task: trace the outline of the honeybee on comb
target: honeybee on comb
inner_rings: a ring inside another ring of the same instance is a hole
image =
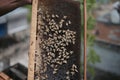
[[[38,18],[37,23],[37,39],[36,39],[38,44],[36,45],[39,45],[37,49],[39,49],[40,52],[35,53],[38,54],[40,58],[40,60],[36,60],[35,63],[37,65],[35,68],[35,80],[80,80],[80,45],[81,41],[80,37],[81,33],[80,24],[81,26],[80,13],[80,8],[79,2],[71,0],[39,0],[38,6],[38,10],[37,14]],[[37,56],[34,58],[39,59]],[[36,62],[37,61],[39,62]]]

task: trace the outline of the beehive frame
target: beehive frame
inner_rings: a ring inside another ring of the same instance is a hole
[[[48,2],[46,2],[47,0],[33,0],[32,22],[31,33],[30,48],[29,65],[28,80],[80,80],[80,37],[80,17],[79,6],[78,2],[75,2],[67,0],[56,1],[54,0],[49,0]],[[60,7],[56,8],[59,3],[61,5],[65,7]],[[50,4],[56,4],[51,7],[52,5]],[[38,69],[42,67],[44,68],[40,69]],[[39,73],[41,74],[38,75],[38,72]],[[65,3],[65,4],[62,3],[66,2]],[[64,10],[63,11],[63,12],[60,11]],[[50,1],[50,3],[47,3],[49,2]],[[72,10],[69,9],[71,8]],[[35,67],[38,66],[40,67]],[[61,77],[59,76],[62,75]],[[36,62],[37,60],[37,64]],[[37,73],[37,77],[36,76]]]
[[[32,14],[31,25],[30,38],[30,44],[29,55],[29,59],[28,72],[28,80],[34,80],[34,61],[35,57],[36,43],[36,35],[37,21],[37,12],[38,4],[38,0],[33,0],[32,5]]]

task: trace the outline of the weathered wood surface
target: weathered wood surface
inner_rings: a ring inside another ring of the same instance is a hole
[[[31,31],[30,35],[31,33],[30,38],[30,45],[29,56],[29,60],[28,73],[28,80],[34,80],[34,62],[35,64],[34,60],[35,56],[36,44],[36,35],[37,21],[37,14],[38,4],[38,0],[33,0],[32,7],[32,16],[31,27]]]
[[[37,28],[33,28],[37,30],[33,32],[37,32],[32,35],[33,36],[31,41],[36,39],[36,41],[31,44],[33,44],[32,46],[34,47],[30,47],[30,62],[29,71],[31,72],[29,75],[30,78],[27,80],[33,80],[33,73],[34,75],[34,80],[80,80],[80,42],[81,42],[80,38],[81,32],[80,27],[81,23],[80,16],[80,7],[78,2],[70,0],[39,0],[38,3],[37,16],[37,22],[34,22],[34,24],[37,23],[37,27],[36,25],[31,25]],[[36,20],[36,19],[32,19],[35,20]],[[34,67],[33,65],[34,63]]]

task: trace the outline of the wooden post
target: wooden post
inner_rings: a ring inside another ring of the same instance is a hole
[[[80,80],[81,79],[80,74],[80,48],[81,38],[80,40],[81,33],[80,24],[81,26],[80,13],[80,6],[79,2],[71,0],[38,0],[38,6],[34,6],[39,8],[37,10],[36,12],[36,9],[37,8],[33,9],[33,14],[35,14],[35,16],[32,16],[32,29],[34,30],[31,30],[31,45],[33,46],[30,46],[30,58],[29,71],[28,80]],[[37,13],[37,17],[36,15]]]

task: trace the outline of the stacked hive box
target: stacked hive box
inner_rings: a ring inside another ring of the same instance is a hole
[[[36,39],[36,45],[34,67],[34,80],[80,80],[80,34],[80,12],[79,3],[75,1],[69,0],[40,0],[38,1],[37,18]]]

